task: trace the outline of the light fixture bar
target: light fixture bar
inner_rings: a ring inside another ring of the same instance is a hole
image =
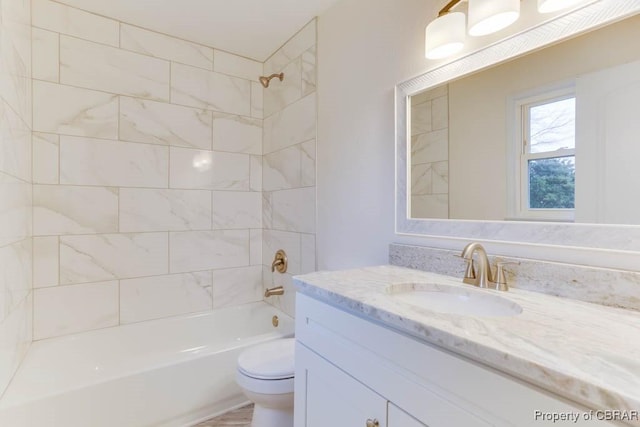
[[[462,1],[463,0],[452,0],[444,6],[438,13],[438,17],[440,17],[450,12],[456,5]]]

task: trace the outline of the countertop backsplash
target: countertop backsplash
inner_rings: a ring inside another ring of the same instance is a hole
[[[504,267],[510,287],[619,308],[640,311],[640,272],[609,269],[500,256],[489,256],[492,267],[496,261],[518,261],[520,265],[508,265]],[[427,247],[396,244],[390,244],[389,261],[391,265],[399,266],[463,278],[466,264],[459,256],[461,251],[456,251]]]

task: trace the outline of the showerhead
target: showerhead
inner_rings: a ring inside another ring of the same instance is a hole
[[[268,77],[262,76],[259,77],[259,80],[261,84],[262,84],[264,88],[268,88],[269,84],[272,79],[277,77],[280,81],[283,81],[284,77],[284,73],[280,72],[282,73],[277,74],[273,74]]]

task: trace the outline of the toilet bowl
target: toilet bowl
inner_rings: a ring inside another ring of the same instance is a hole
[[[238,364],[236,380],[246,396],[254,403],[254,409],[251,427],[293,427],[294,379],[294,355],[295,339],[281,339],[257,345],[241,353],[238,359]]]

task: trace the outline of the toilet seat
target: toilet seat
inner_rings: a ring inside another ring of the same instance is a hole
[[[295,338],[281,339],[257,345],[241,353],[238,359],[236,380],[241,387],[253,393],[266,394],[280,394],[293,393],[294,385],[295,359],[294,355],[295,347]]]
[[[295,347],[295,339],[290,338],[288,339],[281,339],[257,345],[241,353],[238,359],[238,371],[248,377],[261,380],[280,380],[293,378],[295,370],[295,359],[294,355]]]

